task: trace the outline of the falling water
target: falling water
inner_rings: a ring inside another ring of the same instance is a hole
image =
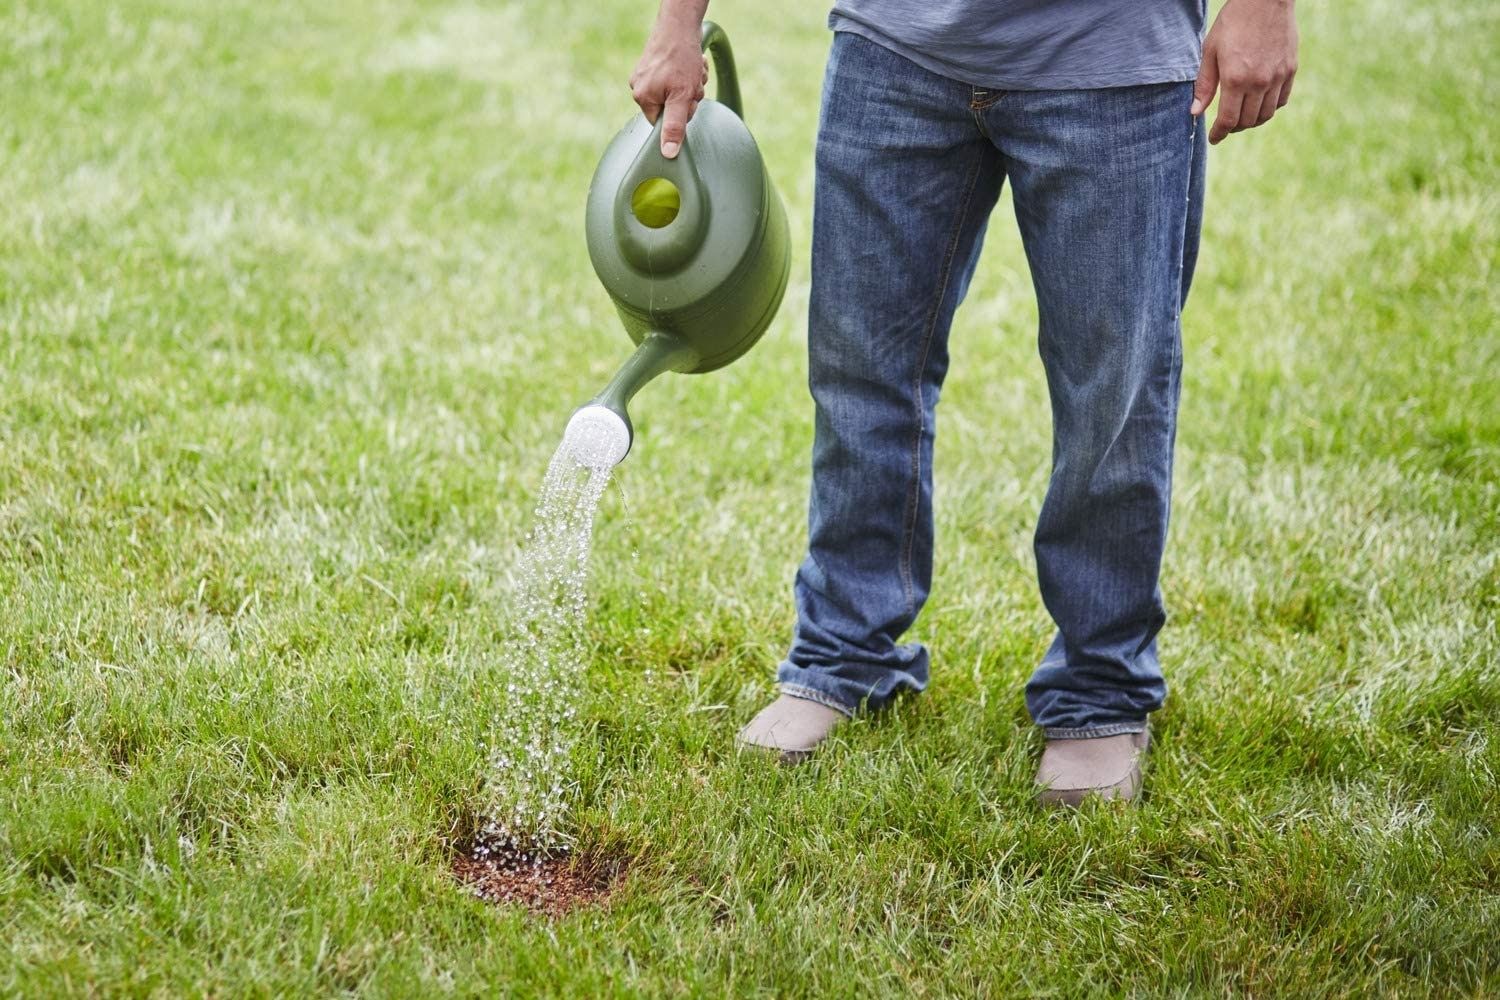
[[[488,744],[489,756],[480,803],[485,822],[476,841],[474,857],[507,864],[533,863],[567,849],[569,841],[566,807],[572,781],[571,760],[580,727],[576,716],[586,661],[586,586],[595,515],[611,476],[610,466],[587,466],[588,442],[565,441],[553,456],[544,481],[533,524],[520,556],[512,626],[503,648],[499,681],[504,687]]]

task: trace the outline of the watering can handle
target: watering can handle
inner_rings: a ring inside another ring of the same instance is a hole
[[[714,22],[705,20],[702,24],[701,37],[701,48],[711,55],[715,72],[715,99],[743,119],[743,110],[732,48],[724,30]]]

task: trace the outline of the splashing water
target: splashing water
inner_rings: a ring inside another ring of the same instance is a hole
[[[472,853],[477,860],[539,865],[544,858],[566,851],[570,841],[565,807],[572,782],[571,759],[580,728],[576,715],[586,663],[586,588],[595,514],[611,476],[611,466],[586,466],[575,442],[565,441],[551,459],[534,516],[534,525],[520,556],[513,621],[503,652],[499,682],[505,684],[500,709],[492,725],[488,764],[479,801],[484,821]]]

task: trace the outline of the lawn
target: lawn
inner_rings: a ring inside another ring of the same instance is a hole
[[[1043,814],[1029,788],[1040,746],[1020,696],[1051,627],[1035,591],[1030,534],[1049,470],[1049,418],[1025,265],[1004,200],[956,328],[937,451],[939,573],[918,633],[935,651],[930,691],[850,726],[809,766],[787,769],[732,751],[731,735],[767,698],[792,622],[790,583],[804,541],[811,407],[804,382],[807,251],[825,7],[786,0],[714,7],[740,58],[747,115],[786,203],[796,256],[787,301],[762,345],[723,373],[653,383],[633,406],[639,438],[604,500],[595,544],[590,668],[572,816],[581,850],[630,862],[609,901],[550,920],[474,898],[450,877],[452,855],[473,828],[485,730],[503,700],[492,673],[520,546],[546,465],[572,407],[595,392],[629,345],[587,261],[583,199],[597,155],[633,110],[626,85],[652,5],[243,0],[18,1],[0,14],[0,995],[1032,994],[1482,995],[1500,993],[1500,134],[1487,81],[1500,61],[1500,13],[1494,5],[1387,1],[1306,6],[1297,93],[1276,121],[1213,150],[1204,254],[1185,320],[1186,362],[1162,651],[1172,686],[1141,807]]]

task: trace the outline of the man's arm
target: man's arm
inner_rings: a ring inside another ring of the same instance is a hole
[[[661,151],[668,159],[676,156],[685,137],[685,127],[703,98],[708,76],[707,62],[701,51],[701,26],[709,0],[661,0],[658,15],[642,55],[629,79],[633,97],[648,120],[655,124],[659,115],[665,113],[665,123],[662,130]]]
[[[1263,125],[1288,101],[1297,67],[1296,59],[1298,39],[1292,0],[1226,0],[1204,42],[1202,63],[1195,85],[1191,114],[1200,115],[1212,101],[1216,89],[1220,90],[1218,112],[1209,132],[1209,141],[1216,144],[1229,134]]]

